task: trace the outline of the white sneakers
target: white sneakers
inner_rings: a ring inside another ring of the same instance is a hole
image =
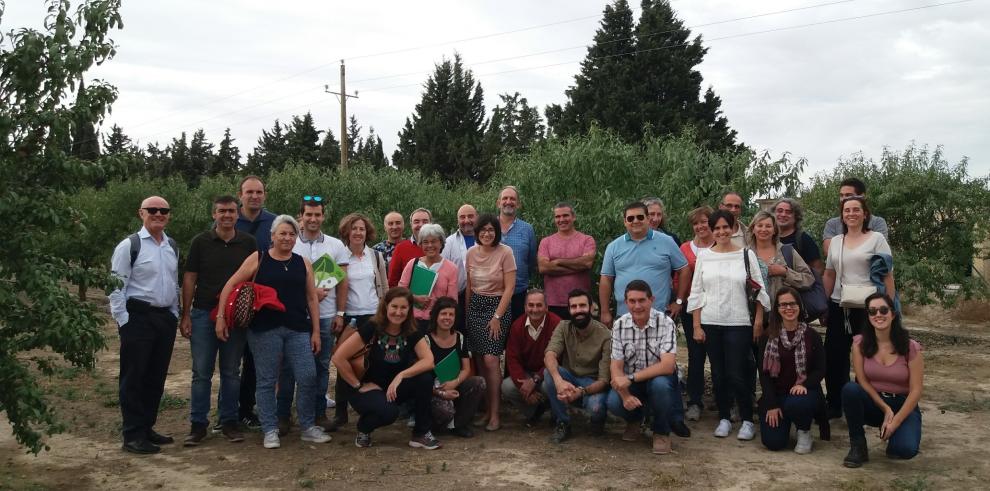
[[[797,430],[797,441],[794,450],[797,454],[807,454],[811,453],[813,440],[810,430]]]
[[[714,432],[714,437],[724,438],[728,436],[731,430],[732,426],[731,422],[727,419],[721,419],[719,423]]]
[[[275,449],[280,448],[280,441],[277,429],[266,432],[264,436],[263,446],[267,449]]]
[[[701,414],[701,407],[697,405],[689,405],[686,411],[686,419],[689,421],[699,421]]]
[[[737,439],[746,441],[754,439],[755,434],[755,424],[751,421],[744,421],[740,427],[737,435]]]
[[[316,443],[326,443],[331,441],[332,437],[326,433],[322,427],[314,425],[302,432],[301,439],[302,441]],[[268,436],[266,433],[266,445],[267,447]]]

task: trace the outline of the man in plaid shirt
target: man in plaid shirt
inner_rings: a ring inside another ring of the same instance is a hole
[[[672,425],[671,402],[676,396],[679,388],[676,376],[676,334],[674,322],[663,313],[652,308],[654,297],[650,287],[645,281],[636,279],[630,282],[625,289],[624,301],[629,311],[613,323],[610,371],[612,390],[607,399],[608,410],[628,423],[622,438],[625,442],[638,440],[641,431],[640,426],[646,411],[652,416],[653,454],[668,454],[672,450],[669,435]]]

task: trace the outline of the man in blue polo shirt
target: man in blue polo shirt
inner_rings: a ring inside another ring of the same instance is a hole
[[[537,265],[537,253],[538,247],[533,226],[517,217],[521,205],[517,187],[509,185],[503,188],[499,194],[497,202],[502,235],[501,242],[512,249],[517,268],[516,273],[516,282],[510,308],[512,319],[515,320],[523,314],[530,275]]]
[[[628,313],[622,295],[627,284],[636,279],[647,281],[655,295],[653,308],[676,318],[689,292],[691,279],[687,260],[671,237],[651,229],[647,220],[648,212],[646,205],[635,201],[624,208],[624,221],[627,233],[615,239],[607,246],[602,264],[599,291],[601,312],[600,319],[603,324],[610,326],[614,318],[610,306],[610,300],[614,294],[619,316]],[[671,283],[670,279],[673,271],[679,271],[683,279],[679,281],[677,295],[669,305]]]

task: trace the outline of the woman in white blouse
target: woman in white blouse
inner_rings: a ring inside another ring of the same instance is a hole
[[[700,251],[696,261],[687,310],[693,314],[693,336],[695,341],[705,344],[711,367],[713,389],[720,420],[714,433],[716,437],[727,437],[731,431],[730,410],[734,399],[739,408],[742,424],[736,436],[741,440],[751,440],[756,435],[753,420],[753,395],[748,374],[755,369],[751,345],[761,336],[764,312],[769,309],[769,300],[756,254],[751,250],[744,250],[732,244],[732,235],[736,222],[735,217],[727,211],[717,210],[709,216],[709,224],[715,239],[715,245],[709,249]],[[746,284],[749,277],[760,286],[752,317],[746,294]]]
[[[874,256],[881,255],[892,258],[891,250],[883,234],[869,230],[871,214],[865,196],[851,196],[841,200],[840,211],[843,233],[832,238],[827,253],[826,268],[823,275],[823,285],[830,300],[825,342],[825,348],[827,364],[826,381],[827,398],[830,417],[841,417],[841,390],[848,380],[850,364],[850,352],[853,336],[860,334],[868,321],[864,304],[865,298],[877,290],[871,279],[871,269]],[[891,261],[889,270],[883,279],[886,294],[891,298],[895,298],[893,267]]]

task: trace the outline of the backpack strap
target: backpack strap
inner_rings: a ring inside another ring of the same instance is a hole
[[[782,244],[781,249],[782,254],[788,267],[793,270],[794,253],[794,249],[792,245],[788,244]]]
[[[134,233],[129,236],[128,238],[130,242],[130,264],[132,268],[135,263],[141,249],[141,240],[138,234]]]

